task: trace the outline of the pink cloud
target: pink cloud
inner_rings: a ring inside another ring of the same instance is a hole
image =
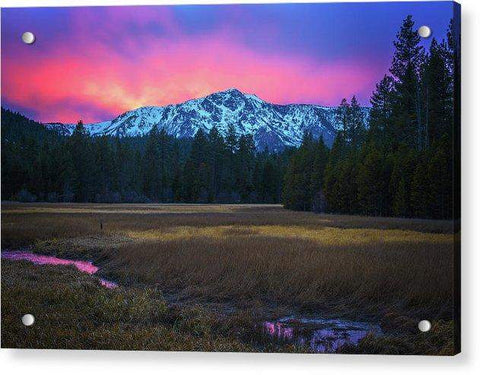
[[[379,73],[371,67],[360,62],[339,64],[320,64],[303,56],[285,56],[266,54],[249,49],[231,38],[218,33],[214,35],[176,40],[149,36],[135,38],[135,44],[125,38],[123,46],[128,56],[101,42],[82,43],[81,53],[73,46],[56,50],[51,54],[40,56],[26,50],[22,59],[11,54],[3,59],[3,93],[9,102],[36,109],[41,113],[40,121],[52,121],[73,122],[81,118],[87,122],[99,121],[109,119],[127,110],[146,105],[163,105],[177,103],[231,87],[235,87],[247,93],[253,93],[265,100],[276,103],[292,103],[305,102],[332,105],[338,104],[339,98],[357,93],[365,93]],[[171,31],[177,28],[171,15],[165,14],[162,21]],[[105,117],[100,118],[99,113],[103,113]]]

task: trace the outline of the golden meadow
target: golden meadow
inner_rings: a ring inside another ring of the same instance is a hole
[[[2,260],[2,344],[29,347],[54,347],[54,341],[62,339],[66,348],[90,348],[199,350],[309,351],[292,345],[273,345],[260,336],[255,328],[260,320],[295,313],[314,313],[328,316],[379,321],[387,335],[381,338],[368,337],[357,347],[349,350],[359,352],[450,353],[453,349],[453,277],[454,235],[451,221],[442,221],[327,215],[289,211],[277,205],[177,205],[27,204],[3,203],[2,208],[2,250],[29,249],[35,252],[66,258],[91,260],[100,267],[99,275],[120,284],[120,288],[106,291],[90,277],[67,267],[36,266]],[[36,303],[38,317],[48,313],[57,322],[67,319],[62,312],[78,310],[78,325],[67,324],[60,331],[52,322],[48,328],[36,323],[38,334],[23,336],[17,313]],[[433,333],[428,338],[416,336],[416,321],[427,316],[434,324]],[[113,317],[106,317],[109,310]]]

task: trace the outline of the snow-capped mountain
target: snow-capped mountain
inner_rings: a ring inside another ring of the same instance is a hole
[[[338,127],[335,121],[335,107],[328,107],[305,104],[295,104],[281,105],[269,103],[251,94],[245,94],[236,89],[230,89],[225,91],[214,93],[205,97],[191,100],[175,105],[143,107],[126,112],[111,121],[84,125],[90,135],[137,136],[148,134],[154,126],[165,129],[168,133],[177,137],[193,137],[200,128],[207,132],[215,125],[221,134],[225,135],[229,126],[233,125],[237,135],[252,134],[256,145],[258,149],[280,150],[287,146],[300,146],[304,131],[311,131],[315,138],[322,135],[328,146],[332,144]],[[76,124],[67,124],[51,123],[46,125],[51,129],[55,129],[65,135],[72,134]],[[369,109],[365,108],[365,114]]]

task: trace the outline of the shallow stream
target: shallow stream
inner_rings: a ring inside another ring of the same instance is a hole
[[[263,322],[262,327],[263,333],[268,336],[273,340],[280,343],[293,343],[302,346],[308,346],[312,351],[326,353],[334,352],[343,345],[357,345],[359,341],[371,333],[376,336],[382,335],[382,331],[379,325],[371,323],[337,319],[327,319],[307,317],[301,317],[290,316],[276,320]],[[47,265],[74,266],[80,271],[92,275],[98,272],[99,268],[89,261],[64,259],[53,256],[41,255],[26,251],[2,251],[2,258],[10,260],[24,260],[29,261],[37,265]],[[109,281],[102,278],[98,278],[101,285],[107,288],[112,289],[118,286],[115,282]]]
[[[70,260],[54,257],[56,256],[51,256],[36,254],[31,252],[23,251],[2,251],[1,256],[2,258],[10,260],[24,260],[29,261],[37,265],[59,265],[68,266],[72,265],[76,267],[79,271],[89,274],[95,274],[99,269],[99,267],[95,266],[92,262],[79,260]],[[101,278],[99,278],[100,284],[105,287],[111,289],[119,286],[114,282]]]

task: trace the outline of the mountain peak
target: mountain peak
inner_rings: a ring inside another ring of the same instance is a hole
[[[209,95],[206,96],[209,97],[224,97],[243,98],[247,96],[247,95],[241,91],[236,88],[232,87],[222,91],[215,92]]]
[[[228,132],[229,127],[233,126],[237,135],[244,135],[249,134],[253,136],[257,149],[262,150],[267,148],[271,151],[277,151],[289,146],[299,146],[306,131],[311,132],[315,138],[322,136],[327,145],[332,144],[339,126],[335,117],[335,107],[329,108],[306,104],[299,105],[295,104],[279,105],[267,102],[252,94],[246,94],[233,87],[201,98],[189,100],[183,103],[164,106],[143,107],[126,112],[110,121],[90,125],[86,127],[91,135],[108,135],[125,137],[147,135],[155,126],[159,129],[165,129],[167,133],[178,138],[189,138],[194,136],[200,129],[208,133],[215,126],[224,137]],[[66,125],[62,126],[50,124],[49,127],[57,129],[64,128],[65,133],[72,133],[74,126]]]
[[[230,88],[226,90],[220,92],[220,93],[224,92],[222,93],[237,94],[243,95],[245,94],[236,88],[232,87],[233,88]]]

